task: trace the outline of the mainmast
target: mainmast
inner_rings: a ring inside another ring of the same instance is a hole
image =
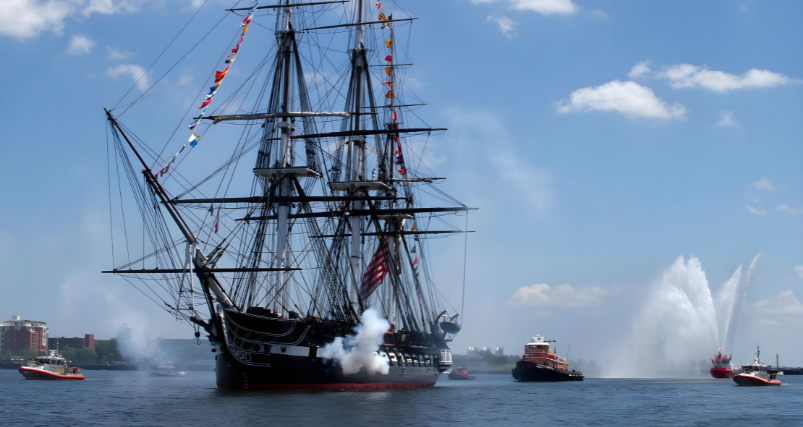
[[[289,229],[288,228],[289,203],[286,198],[290,195],[290,181],[281,170],[293,165],[288,165],[290,158],[290,139],[293,129],[293,125],[288,115],[290,99],[290,70],[293,34],[292,23],[292,7],[284,7],[285,17],[285,23],[282,35],[283,75],[283,90],[281,110],[284,114],[282,120],[277,126],[281,129],[280,145],[275,165],[279,178],[277,195],[282,201],[278,203],[277,216],[277,231],[275,249],[276,267],[282,269],[286,267]],[[276,276],[275,289],[276,297],[274,301],[274,312],[283,313],[285,280],[285,271],[280,271]],[[289,0],[285,0],[285,6],[289,5]]]
[[[358,0],[357,17],[357,31],[356,44],[353,54],[353,59],[355,80],[355,95],[354,132],[360,132],[363,87],[362,77],[366,62],[365,52],[363,46],[364,28],[362,24],[364,11],[363,0]],[[353,283],[350,289],[350,299],[353,307],[357,303],[362,270],[361,265],[362,258],[361,241],[361,234],[363,222],[363,217],[358,215],[352,215],[350,219],[351,236],[350,259]],[[349,139],[350,164],[349,169],[349,181],[355,182],[364,177],[364,152],[365,136],[354,136]],[[352,209],[357,210],[363,209],[363,201],[352,201]]]

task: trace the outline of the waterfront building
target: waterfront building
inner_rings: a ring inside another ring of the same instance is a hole
[[[12,353],[25,349],[28,349],[35,352],[46,351],[48,347],[48,337],[49,331],[46,322],[31,320],[25,320],[18,316],[12,316],[11,320],[3,322],[0,326],[0,354],[8,351]]]
[[[78,337],[53,337],[48,339],[48,350],[62,350],[68,346],[75,349],[90,348],[95,349],[96,341],[93,334],[85,334],[84,338]]]
[[[477,347],[468,347],[467,354],[467,356],[472,357],[476,356],[478,355],[478,351]]]
[[[493,353],[496,356],[504,356],[504,348],[502,347],[495,347]]]

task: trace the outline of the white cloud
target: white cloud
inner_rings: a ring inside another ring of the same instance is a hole
[[[794,271],[797,273],[800,278],[803,278],[803,266],[795,266]]]
[[[794,215],[798,215],[803,214],[803,209],[793,208],[790,207],[786,204],[784,203],[777,206],[776,209],[780,212],[787,214]]]
[[[685,107],[679,103],[675,103],[669,106],[661,99],[656,96],[651,88],[643,86],[631,81],[623,82],[615,80],[599,86],[583,88],[572,92],[568,103],[561,102],[556,106],[559,113],[567,113],[573,111],[589,111],[596,110],[617,112],[630,119],[646,118],[661,119],[685,119]]]
[[[48,30],[60,34],[64,26],[64,19],[75,11],[74,3],[61,0],[50,0],[46,2],[25,0],[4,0],[0,10],[0,34],[17,38],[21,40],[38,36],[42,32]]]
[[[576,291],[570,284],[564,284],[553,288],[546,284],[534,284],[534,285],[522,287],[515,291],[511,299],[505,303],[510,306],[565,307],[576,307],[598,305],[607,294],[607,291],[599,287],[586,287]]]
[[[495,165],[501,178],[511,183],[520,195],[536,212],[541,213],[545,212],[551,204],[552,199],[551,182],[551,176],[547,171],[524,164],[518,156],[508,152],[503,152],[492,156],[491,159]]]
[[[107,53],[107,58],[111,60],[126,60],[131,58],[135,55],[133,53],[113,47],[108,46],[106,47]]]
[[[0,6],[0,35],[10,36],[22,40],[35,37],[48,30],[60,35],[64,27],[64,20],[69,17],[78,14],[88,17],[93,13],[109,14],[118,13],[129,13],[137,11],[142,4],[151,0],[6,0],[2,0],[2,6]]]
[[[758,180],[759,181],[753,182],[749,185],[757,189],[770,191],[774,191],[775,187],[773,183],[766,177],[763,177]]]
[[[575,13],[579,8],[570,0],[510,0],[512,9],[533,11],[544,15],[561,14],[566,15]]]
[[[717,126],[724,127],[736,127],[740,124],[733,118],[733,113],[729,111],[723,111],[721,114],[720,119],[717,123]]]
[[[92,50],[96,44],[96,43],[85,36],[80,34],[76,34],[71,37],[66,53],[72,55],[83,55],[91,53]]]
[[[762,208],[760,206],[758,207],[754,207],[750,205],[746,205],[747,210],[749,214],[756,215],[765,215],[766,211]]]
[[[715,71],[706,66],[696,66],[689,64],[681,64],[667,67],[656,76],[669,80],[670,87],[676,88],[699,87],[721,93],[725,93],[731,90],[755,87],[769,87],[783,85],[796,81],[784,75],[766,70],[751,69],[741,76],[731,74],[720,71]]]
[[[499,27],[499,29],[507,38],[512,39],[516,37],[515,33],[515,29],[516,23],[509,18],[503,15],[499,17],[489,16],[487,18],[487,22],[494,23]]]
[[[628,74],[628,77],[632,79],[651,72],[651,70],[648,65],[651,60],[646,60],[636,64],[631,70]]]
[[[106,70],[106,74],[113,79],[119,79],[126,76],[131,78],[132,82],[136,83],[139,89],[144,92],[148,89],[149,85],[147,75],[145,75],[145,70],[142,66],[133,64],[121,64],[114,67],[110,67]]]
[[[763,313],[779,315],[803,315],[803,303],[799,302],[791,290],[779,292],[773,300],[764,300],[758,301],[755,305],[758,311]]]

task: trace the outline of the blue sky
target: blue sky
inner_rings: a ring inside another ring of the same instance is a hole
[[[803,3],[746,1],[668,2],[558,0],[410,0],[399,4],[414,17],[408,83],[429,106],[418,111],[429,124],[451,128],[426,148],[431,169],[449,178],[441,188],[481,211],[470,217],[469,272],[464,331],[454,343],[457,353],[470,345],[503,346],[514,354],[536,332],[572,345],[572,357],[604,359],[621,350],[610,342],[625,344],[660,276],[680,257],[698,257],[714,292],[742,265],[746,268],[758,252],[762,254],[748,289],[735,350],[747,355],[756,343],[803,366],[803,344],[788,339],[803,331],[802,162],[803,156],[803,60],[797,53],[802,36]],[[188,338],[190,329],[176,323],[122,280],[98,274],[110,266],[104,107],[114,106],[203,2],[134,0],[7,0],[0,7],[0,70],[5,84],[0,116],[0,178],[3,200],[0,216],[0,264],[6,278],[0,303],[0,318],[15,315],[49,321],[52,335],[112,334],[121,321],[146,325],[149,334]],[[164,142],[193,100],[201,80],[148,101],[124,120],[149,124],[140,135]],[[145,77],[151,84],[221,18],[234,1],[209,0],[187,31]],[[172,75],[176,79],[213,68],[239,22],[230,15]],[[453,239],[435,259],[435,267],[462,264],[462,242]],[[458,301],[462,270],[443,268],[438,283]],[[256,53],[270,45],[268,33],[255,31],[244,46]],[[131,89],[139,97],[145,85]]]

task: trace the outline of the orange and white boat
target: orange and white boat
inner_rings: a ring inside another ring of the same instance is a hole
[[[37,357],[34,362],[20,367],[19,371],[25,379],[32,380],[84,380],[85,378],[79,371],[77,367],[69,367],[66,360],[52,352],[50,356],[45,356]]]
[[[742,366],[742,373],[738,374],[733,377],[734,382],[741,386],[765,386],[782,385],[781,381],[777,379],[778,370],[769,365],[765,365],[760,362],[760,351],[757,347],[757,354],[753,363]]]

